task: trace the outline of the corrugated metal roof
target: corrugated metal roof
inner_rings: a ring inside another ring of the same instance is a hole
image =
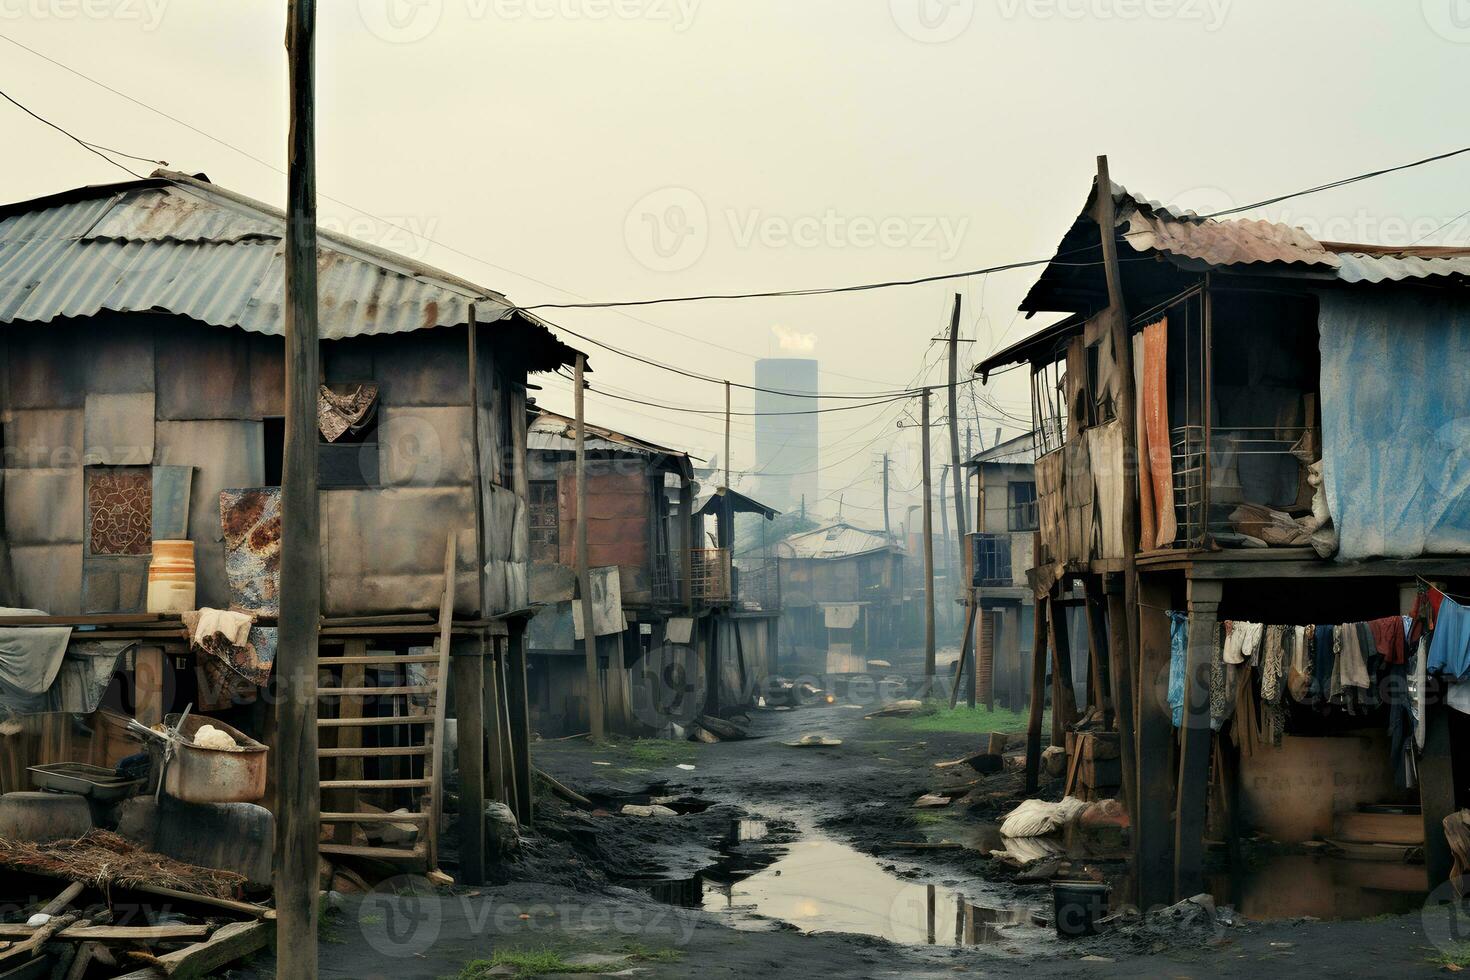
[[[1214,267],[1260,263],[1283,263],[1336,268],[1338,259],[1304,231],[1284,224],[1245,219],[1222,221],[1208,219],[1180,220],[1167,214],[1144,209],[1136,206],[1126,217],[1125,241],[1138,253],[1155,251],[1200,261]]]
[[[1034,433],[1027,432],[975,454],[963,464],[970,467],[988,463],[1004,465],[1027,465],[1035,463]]]
[[[584,422],[587,434],[585,445],[588,451],[625,453],[649,457],[666,457],[687,477],[692,478],[692,464],[687,453],[655,444],[603,427]],[[528,449],[557,452],[575,452],[575,419],[541,409],[528,425],[527,440]]]
[[[125,313],[162,310],[211,324],[273,335],[284,334],[284,215],[279,210],[190,176],[158,170],[151,179],[85,188],[0,208],[0,322],[48,322],[59,317],[91,316],[103,310]],[[514,309],[502,294],[393,253],[322,229],[319,233],[319,332],[325,340],[467,323],[472,303],[479,322],[488,323],[514,316],[544,330],[547,324]],[[569,361],[574,352],[553,339]]]
[[[863,529],[841,522],[788,537],[777,544],[779,557],[791,558],[836,559],[856,556],[895,547],[882,532]]]

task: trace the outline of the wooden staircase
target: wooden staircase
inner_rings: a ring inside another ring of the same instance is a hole
[[[334,826],[333,841],[319,844],[322,856],[372,859],[410,870],[428,870],[437,866],[437,846],[443,807],[441,762],[446,712],[445,683],[448,676],[454,593],[455,539],[451,533],[446,547],[445,580],[433,653],[368,652],[368,638],[347,638],[343,655],[318,657],[319,671],[330,672],[337,686],[318,685],[318,726],[322,800],[321,824]],[[387,824],[414,824],[419,834],[411,847],[359,844],[355,829]],[[384,812],[363,806],[365,794],[383,800],[383,810],[392,810],[394,799],[410,796],[409,813]],[[420,665],[427,676],[408,684],[407,667]],[[365,714],[368,705],[388,714]],[[368,670],[379,675],[370,684]],[[381,744],[392,739],[402,744]]]

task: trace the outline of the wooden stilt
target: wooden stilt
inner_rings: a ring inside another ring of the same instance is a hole
[[[1070,637],[1066,615],[1066,608],[1053,599],[1049,603],[1048,631],[1052,653],[1052,745],[1065,745],[1065,732],[1078,718],[1072,671],[1072,659]]]
[[[1026,757],[1026,789],[1029,794],[1038,789],[1041,749],[1041,736],[1045,695],[1046,656],[1049,613],[1049,598],[1042,596],[1035,600],[1031,678]]]
[[[1173,601],[1167,580],[1151,575],[1140,576],[1138,620],[1140,625],[1136,713],[1137,811],[1133,816],[1134,866],[1137,874],[1139,907],[1143,910],[1169,904],[1173,891],[1173,839],[1171,819],[1175,798],[1175,774],[1172,763],[1175,737],[1166,693],[1170,656],[1169,621],[1165,611]]]
[[[483,664],[485,640],[478,639],[469,644],[463,644],[451,661],[455,693],[460,800],[458,821],[460,841],[459,883],[469,885],[481,885],[486,881],[484,803],[486,798],[485,733],[486,724]]]
[[[531,734],[527,680],[527,664],[524,622],[518,622],[511,625],[507,643],[506,684],[506,696],[509,709],[511,749],[517,783],[517,818],[524,827],[532,824],[534,806],[531,752]]]
[[[1109,647],[1108,663],[1110,687],[1113,698],[1115,728],[1119,734],[1121,780],[1125,806],[1132,820],[1136,818],[1138,801],[1137,790],[1137,766],[1135,734],[1134,694],[1131,675],[1127,663],[1126,613],[1124,607],[1125,596],[1120,592],[1105,595],[1100,578],[1094,578],[1088,583],[1089,617],[1105,618],[1106,641]]]
[[[1209,784],[1208,779],[1212,733],[1209,714],[1209,672],[1222,585],[1219,581],[1190,579],[1188,583],[1188,648],[1185,681],[1185,696],[1175,821],[1175,852],[1174,897],[1176,901],[1203,892],[1204,830]]]

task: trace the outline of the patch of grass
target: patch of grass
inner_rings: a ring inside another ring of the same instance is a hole
[[[492,970],[503,967],[513,968],[516,977],[532,977],[550,974],[579,974],[606,973],[623,968],[615,965],[580,965],[569,962],[567,951],[544,947],[540,948],[496,951],[489,959],[478,959],[466,964],[454,980],[488,980]],[[629,962],[642,963],[667,963],[677,961],[682,954],[677,949],[648,947],[636,942],[630,941],[615,946],[612,951],[629,957]]]
[[[989,710],[981,706],[971,708],[961,705],[951,709],[943,702],[931,702],[922,711],[907,717],[883,719],[885,725],[916,733],[970,733],[979,734],[991,732],[1013,733],[1026,731],[1029,717],[1023,713],[1001,709]],[[1047,728],[1047,719],[1043,718],[1043,731]]]
[[[915,825],[921,827],[934,827],[948,822],[948,815],[943,813],[925,810],[927,811],[917,811],[912,814],[912,820]]]
[[[608,741],[607,749],[627,757],[630,761],[646,766],[667,766],[691,761],[697,754],[698,748],[696,743],[663,739],[617,739]]]
[[[1452,945],[1442,951],[1436,956],[1429,958],[1428,962],[1444,967],[1453,967],[1459,969],[1470,967],[1470,942],[1461,942]]]

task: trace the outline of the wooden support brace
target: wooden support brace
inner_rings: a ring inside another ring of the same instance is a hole
[[[483,813],[486,796],[485,765],[486,693],[484,687],[484,639],[470,643],[480,656],[457,655],[451,659],[456,706],[457,748],[460,792],[459,815],[460,857],[459,878],[461,884],[478,885],[485,883],[485,831]]]
[[[1133,816],[1134,865],[1137,872],[1139,907],[1144,910],[1170,904],[1173,891],[1173,835],[1170,821],[1175,801],[1175,772],[1173,768],[1175,733],[1167,700],[1167,684],[1170,661],[1170,624],[1166,611],[1173,601],[1168,580],[1156,575],[1140,575],[1138,616],[1140,657],[1135,706],[1136,719],[1137,811]]]
[[[1203,870],[1205,821],[1207,805],[1212,734],[1209,707],[1209,677],[1222,585],[1219,581],[1191,579],[1188,584],[1188,642],[1185,681],[1185,695],[1175,821],[1175,854],[1174,899],[1179,900],[1204,891]]]
[[[1032,661],[1026,755],[1026,789],[1029,794],[1038,789],[1041,749],[1041,734],[1045,696],[1045,684],[1049,599],[1041,596],[1035,602]]]

